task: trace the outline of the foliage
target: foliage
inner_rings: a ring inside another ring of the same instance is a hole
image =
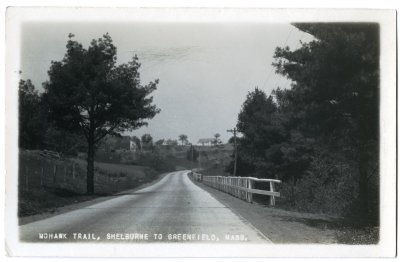
[[[47,116],[46,108],[45,108],[40,96],[31,81],[29,80],[20,80],[18,94],[19,92],[19,147],[26,149],[41,149],[44,144],[46,130]]]
[[[167,146],[177,146],[178,144],[177,140],[168,139],[166,142]]]
[[[63,129],[58,128],[50,123],[48,123],[47,129],[45,135],[46,136],[45,143],[45,148],[54,151],[62,153],[63,155],[72,156],[76,156],[80,152],[84,152],[87,150],[87,146],[85,138],[81,133],[73,132]]]
[[[184,145],[188,143],[188,136],[184,134],[180,134],[182,135],[179,135],[179,141],[181,141],[181,144]]]
[[[186,155],[186,159],[193,162],[197,161],[198,157],[199,157],[199,153],[192,144],[189,149],[187,151]]]
[[[214,138],[212,142],[212,143],[214,146],[218,146],[222,144],[222,142],[220,138],[221,135],[219,133],[215,133],[217,134],[214,134]]]
[[[151,135],[149,134],[144,134],[143,136],[142,134],[141,140],[142,148],[144,149],[148,149],[148,150],[153,148],[153,139]]]
[[[277,61],[275,65],[278,72],[288,77],[294,81],[291,90],[284,93],[281,98],[285,99],[286,111],[289,103],[293,117],[302,120],[295,123],[298,128],[310,136],[320,139],[331,150],[337,150],[346,157],[347,161],[355,161],[358,170],[352,180],[358,182],[357,189],[358,195],[355,201],[358,202],[360,217],[365,217],[376,209],[373,204],[375,197],[368,192],[377,191],[368,184],[369,171],[377,163],[379,116],[378,104],[379,94],[379,29],[377,24],[295,24],[296,28],[311,34],[317,38],[309,43],[302,43],[301,48],[292,51],[288,48],[277,48],[275,55]],[[348,198],[347,202],[352,202],[355,198]]]
[[[140,151],[142,148],[141,140],[137,137],[136,136],[132,136],[131,140],[134,142],[138,150]]]
[[[165,140],[166,139],[160,139],[158,140],[154,143],[158,146],[160,146],[164,144]]]
[[[44,97],[49,106],[50,117],[56,123],[57,127],[72,130],[78,130],[85,136],[88,146],[88,153],[87,188],[88,194],[94,194],[94,185],[93,178],[94,174],[93,165],[95,149],[95,145],[108,134],[115,134],[127,130],[132,130],[147,124],[144,120],[152,118],[161,111],[152,104],[152,97],[148,97],[156,88],[158,80],[143,86],[140,82],[140,76],[139,72],[140,64],[136,56],[126,64],[117,65],[116,48],[113,44],[110,36],[106,34],[100,39],[92,41],[86,50],[81,44],[71,38],[74,36],[70,33],[65,56],[61,61],[52,61],[51,66],[48,72],[49,80],[44,84],[45,92]]]
[[[244,135],[238,140],[240,145],[238,148],[238,159],[246,165],[255,171],[255,176],[268,177],[273,178],[277,176],[276,171],[276,165],[279,165],[281,160],[280,151],[280,147],[274,145],[278,145],[287,139],[288,135],[282,124],[282,120],[281,115],[277,113],[277,105],[273,100],[272,96],[267,97],[265,93],[257,87],[253,92],[249,92],[240,112],[238,118],[237,130]]]
[[[276,71],[293,81],[290,89],[275,89],[269,97],[262,91],[257,89],[248,94],[238,118],[237,129],[243,136],[239,139],[238,162],[238,170],[244,167],[258,176],[269,177],[276,177],[283,180],[282,199],[299,209],[349,215],[357,213],[358,218],[375,217],[379,206],[378,142],[379,112],[378,108],[379,94],[379,28],[377,24],[302,23],[293,25],[299,29],[315,37],[309,43],[301,43],[300,49],[292,50],[288,47],[278,47],[274,55]],[[378,223],[376,218],[372,223]]]
[[[173,171],[175,170],[175,166],[171,164],[169,160],[165,157],[161,155],[158,151],[153,151],[155,152],[141,154],[139,159],[140,160],[136,161],[136,164],[150,167],[159,172],[168,172]]]

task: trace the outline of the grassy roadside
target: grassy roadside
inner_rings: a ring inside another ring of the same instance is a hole
[[[69,159],[53,158],[41,155],[39,152],[27,151],[20,151],[20,157],[18,211],[18,216],[21,218],[46,213],[53,213],[62,207],[99,198],[105,196],[110,196],[118,192],[130,189],[136,188],[141,185],[148,183],[157,179],[161,173],[147,167],[119,164],[95,163],[95,194],[91,196],[85,194],[86,182],[86,162],[78,159]]]

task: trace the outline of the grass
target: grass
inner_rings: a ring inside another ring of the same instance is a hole
[[[38,151],[21,151],[19,161],[19,181],[18,216],[22,217],[39,214],[46,212],[52,212],[59,207],[93,199],[100,196],[109,195],[113,194],[117,192],[133,188],[157,178],[158,173],[147,167],[119,164],[99,163],[95,163],[95,195],[91,196],[85,195],[86,189],[86,161],[78,159],[62,159],[53,157],[45,156]]]
[[[146,172],[150,172],[148,168],[143,166],[138,166],[122,164],[108,163],[95,162],[94,167],[100,172],[110,174],[111,176],[117,174],[124,174],[131,177],[138,178],[143,178],[146,176]],[[86,161],[81,159],[70,159],[74,162],[78,164],[82,167],[82,169],[86,170]]]

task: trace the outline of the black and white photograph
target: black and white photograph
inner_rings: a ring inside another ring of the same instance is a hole
[[[392,257],[396,252],[396,10],[222,9],[174,9],[9,7],[6,16],[6,115],[6,207],[6,245],[10,256],[175,257]]]

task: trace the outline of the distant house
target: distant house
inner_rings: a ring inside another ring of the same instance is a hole
[[[137,152],[139,150],[138,146],[135,141],[131,140],[130,141],[130,151]]]
[[[201,138],[203,139],[199,139],[197,143],[197,145],[206,146],[212,146],[214,141],[214,138]]]

